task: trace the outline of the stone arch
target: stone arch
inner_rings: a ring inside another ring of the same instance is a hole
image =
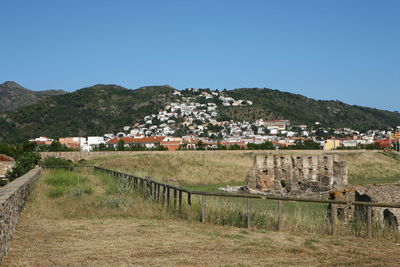
[[[399,225],[398,219],[397,218],[389,209],[385,209],[383,212],[383,219],[385,226],[396,229],[398,229]]]
[[[367,206],[360,205],[356,205],[355,208],[355,218],[363,222],[367,222],[367,215],[368,211]],[[356,191],[355,194],[355,201],[370,202],[372,202],[372,198],[366,194],[363,194]]]

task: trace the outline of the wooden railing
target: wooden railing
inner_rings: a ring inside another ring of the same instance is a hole
[[[338,200],[304,198],[292,197],[273,196],[250,194],[240,194],[224,193],[210,192],[194,191],[168,184],[163,183],[153,180],[148,177],[144,178],[96,166],[57,166],[48,168],[60,168],[69,169],[79,167],[92,168],[112,176],[118,179],[122,179],[128,181],[133,187],[141,192],[144,197],[152,199],[163,204],[167,203],[167,207],[178,208],[180,212],[182,209],[183,195],[186,194],[187,205],[192,206],[192,195],[197,195],[201,196],[201,222],[206,223],[206,196],[218,197],[237,198],[247,199],[247,227],[251,228],[252,203],[250,199],[256,199],[277,200],[277,230],[282,229],[282,207],[283,201],[288,201],[330,204],[330,233],[335,236],[337,225],[337,205],[342,205],[363,206],[367,207],[367,237],[372,237],[372,207],[391,208],[400,208],[400,203],[386,203],[368,202],[354,201],[350,202]]]

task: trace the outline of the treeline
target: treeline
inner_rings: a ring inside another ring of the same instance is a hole
[[[266,142],[258,144],[251,143],[247,144],[247,148],[235,144],[228,146],[223,145],[217,142],[217,146],[212,148],[208,147],[201,140],[197,144],[197,148],[193,149],[187,149],[181,146],[179,150],[317,150],[322,149],[319,143],[317,143],[311,140],[304,141],[296,141],[295,144],[287,147],[282,147],[275,145],[271,142]]]
[[[122,140],[120,140],[117,145],[116,147],[110,146],[104,145],[106,144],[101,144],[95,147],[94,147],[93,151],[163,151],[168,150],[168,148],[158,145],[149,148],[143,145],[137,144],[127,144]]]

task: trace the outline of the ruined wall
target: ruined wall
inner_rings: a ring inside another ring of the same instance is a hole
[[[103,151],[85,152],[75,151],[73,152],[40,152],[40,154],[42,158],[43,159],[47,157],[53,157],[66,159],[75,162],[80,160],[83,159],[87,160],[103,156],[124,155],[134,154],[138,152],[126,151]]]
[[[97,151],[89,152],[73,151],[71,152],[40,152],[41,158],[43,159],[47,157],[53,157],[66,159],[75,162],[83,159],[87,160],[100,157],[111,156],[122,156],[140,154],[145,154],[150,152],[146,151]],[[165,153],[169,151],[167,151],[152,151],[151,153]]]
[[[343,200],[349,202],[357,201],[396,204],[400,204],[400,186],[394,185],[370,185],[366,186],[357,186],[341,191],[331,192],[331,196],[330,199],[339,200]],[[381,225],[388,225],[397,229],[400,230],[400,208],[390,208],[372,207],[372,217],[374,222]],[[350,222],[354,220],[366,221],[367,217],[367,208],[364,206],[338,205],[337,212],[338,210],[338,218],[346,222]]]
[[[33,184],[40,175],[40,168],[35,168],[24,175],[16,179],[10,183],[5,186],[0,188],[0,261],[7,253],[8,248],[16,227],[20,214],[29,195],[31,188]]]
[[[253,166],[246,178],[248,188],[266,192],[289,193],[295,194],[297,192],[315,192],[328,191],[336,186],[343,185],[347,185],[348,181],[347,176],[347,168],[345,162],[341,161],[337,155],[309,155],[305,156],[295,155],[275,155],[273,156],[256,156]]]

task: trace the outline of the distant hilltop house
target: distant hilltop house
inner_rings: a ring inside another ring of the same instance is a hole
[[[42,136],[38,137],[40,138],[30,139],[29,142],[34,143],[36,143],[38,145],[48,145],[53,144],[51,143],[55,140],[48,137]]]
[[[382,148],[391,148],[393,144],[398,140],[394,139],[383,139],[373,140],[373,138],[363,137],[362,139],[360,136],[354,135],[353,136],[345,138],[337,138],[331,137],[323,142],[323,149],[326,150],[332,150],[337,149],[342,147],[345,148],[355,148],[359,146],[363,146],[375,143],[379,143]]]
[[[66,146],[69,148],[79,150],[84,146],[86,145],[86,138],[82,137],[66,137],[64,138],[59,138],[60,145],[61,144]]]
[[[264,126],[268,129],[275,129],[273,128],[280,130],[285,130],[287,126],[290,126],[290,121],[288,120],[268,120],[264,122]]]

